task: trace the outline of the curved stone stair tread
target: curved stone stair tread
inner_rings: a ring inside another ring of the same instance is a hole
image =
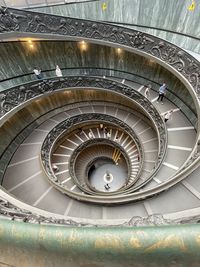
[[[178,150],[175,152],[169,151],[172,149],[169,149],[168,148],[166,157],[162,164],[160,169],[156,175],[155,175],[154,179],[149,182],[148,184],[143,187],[143,190],[149,189],[154,187],[161,183],[166,181],[170,179],[180,168],[188,157],[190,153],[191,152],[186,151],[182,151]]]
[[[157,196],[154,196],[153,198],[145,200],[148,202],[149,208],[151,214],[157,214],[155,213],[165,214],[183,211],[184,210],[196,208],[200,206],[200,198],[198,197],[181,183],[179,183],[168,190],[164,192],[163,192]]]
[[[49,131],[55,127],[58,123],[54,120],[51,118],[49,118],[45,121],[40,125],[39,125],[37,129],[40,130],[49,132]]]
[[[34,129],[32,133],[30,133],[28,137],[24,140],[23,144],[36,143],[41,143],[42,146],[42,143],[48,133],[45,129],[45,131],[41,130],[37,130],[39,129],[37,128],[35,129]]]
[[[37,173],[39,173],[38,174],[42,172],[41,167],[41,165],[39,157],[38,156],[36,157],[27,159],[23,161],[17,161],[10,164],[5,173],[3,181],[3,187],[4,187],[8,190],[10,190],[18,185],[22,183],[28,179],[31,179],[35,177]],[[22,173],[22,169],[23,167],[23,171]]]
[[[137,118],[139,117],[133,116],[131,113],[131,116],[128,117],[130,119],[126,121],[130,127],[135,124],[136,124],[134,128],[134,129],[136,133],[146,131],[149,127],[149,126],[144,124],[146,123],[142,121],[137,121],[139,120],[141,120]],[[121,115],[121,120],[124,120],[124,117],[127,117],[127,114],[129,114],[128,112],[120,109],[118,109],[117,117]],[[96,112],[103,113],[104,111],[104,107],[94,105],[96,106],[93,106],[94,109],[91,108],[91,111],[88,106],[87,109],[88,112],[93,112],[93,110],[95,110],[98,106],[98,111]],[[76,115],[81,114],[80,111],[80,110],[84,108],[82,107],[79,109],[71,110],[71,115],[75,116]],[[146,142],[145,137],[147,140],[147,135],[141,134],[140,138],[141,138],[142,142],[144,139]],[[155,137],[155,133],[151,129],[152,137],[153,139],[153,132]],[[59,116],[57,114],[56,117],[54,115],[53,119]],[[115,107],[115,111],[116,113],[116,109]],[[106,111],[108,110],[106,109],[105,109]],[[133,118],[131,119],[130,117],[131,117]],[[116,114],[111,114],[114,115]],[[69,114],[69,111],[68,112]]]
[[[42,125],[37,129],[25,140],[24,145],[21,145],[13,157],[9,168],[7,169],[3,185],[8,190],[12,189],[11,193],[15,195],[23,201],[49,211],[61,214],[68,214],[69,216],[89,218],[100,219],[129,218],[132,216],[145,216],[146,214],[157,213],[170,213],[198,207],[200,203],[197,192],[195,194],[186,188],[183,184],[179,184],[155,197],[145,201],[148,202],[148,209],[142,202],[138,203],[132,203],[124,205],[120,207],[101,207],[94,205],[90,205],[73,200],[64,195],[51,187],[43,173],[37,175],[37,171],[40,172],[40,163],[38,157],[34,158],[41,145],[42,144],[34,145],[34,150],[29,143],[39,142],[44,139],[47,133],[45,130],[55,126],[54,121],[49,121]],[[176,113],[179,116],[173,116],[173,120],[178,117],[178,127],[182,127],[190,125],[185,119],[183,115]],[[192,173],[190,177],[184,180],[193,186],[194,186],[197,191],[197,186],[198,175],[194,176]],[[163,168],[169,168],[163,165],[162,172],[166,173]],[[43,194],[45,196],[39,201],[38,201]],[[21,176],[23,164],[23,177]],[[20,160],[25,162],[19,164]],[[33,159],[28,158],[33,155]],[[13,177],[13,173],[15,173],[14,179]],[[37,185],[41,182],[41,186]],[[62,116],[60,113],[58,117]]]

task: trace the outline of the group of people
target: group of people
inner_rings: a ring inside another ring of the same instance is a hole
[[[159,94],[157,100],[157,104],[160,101],[162,105],[163,103],[163,99],[166,93],[167,87],[166,83],[164,81],[163,83],[159,89]],[[36,67],[35,67],[33,71],[37,79],[43,79],[42,70]],[[110,130],[109,132],[106,126],[105,128],[101,122],[100,126],[100,130],[104,131],[105,134],[108,139],[112,136],[111,135]],[[144,86],[145,92],[144,90],[144,95],[146,98],[150,98],[150,94],[151,86],[150,84],[146,86]],[[167,122],[170,118],[171,120],[172,113],[175,111],[171,110],[167,111],[169,112],[164,113],[164,121]],[[59,66],[57,64],[56,66],[55,73],[57,77],[63,77],[62,72]],[[93,135],[91,131],[89,133],[89,138],[92,139],[93,137]]]
[[[104,133],[106,138],[110,139],[111,137],[111,131],[105,126],[104,128],[104,126],[101,122],[99,126],[100,131]],[[89,130],[88,135],[89,139],[91,139],[95,138],[94,134],[93,134],[92,130]],[[79,134],[82,135],[84,134],[84,132],[82,128],[79,128]]]
[[[35,67],[33,71],[36,77],[36,78],[40,80],[41,79],[43,79],[43,77],[41,69],[37,67]],[[56,66],[55,73],[57,77],[62,77],[62,75],[63,77],[62,72],[59,66],[57,64]]]
[[[104,128],[104,126],[101,122],[99,126],[99,127],[101,131],[103,131],[106,137],[109,139],[111,138],[111,134],[110,130],[107,130],[109,129],[105,126]]]

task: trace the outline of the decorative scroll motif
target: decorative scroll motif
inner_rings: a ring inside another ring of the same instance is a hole
[[[0,117],[1,117],[19,105],[35,97],[45,93],[48,92],[48,93],[56,89],[57,88],[53,88],[53,81],[45,80],[43,81],[38,83],[32,82],[23,86],[17,86],[9,90],[3,91],[5,92],[0,93]]]
[[[165,219],[161,214],[152,214],[154,215],[150,215],[147,217],[133,216],[129,221],[124,223],[123,226],[138,226],[136,227],[145,226],[158,226],[172,224],[172,221],[170,220]]]
[[[17,18],[16,15],[11,12],[5,8],[0,8],[0,32],[14,31],[18,31],[20,27],[19,28],[19,23]]]
[[[40,82],[37,81],[25,84],[22,86],[17,86],[8,90],[4,91],[0,94],[0,117],[4,116],[10,111],[19,105],[31,99],[44,94],[63,89],[70,88],[90,88],[105,89],[116,92],[130,98],[142,106],[148,113],[154,122],[158,130],[160,138],[160,145],[159,162],[161,162],[166,146],[167,137],[165,129],[165,125],[158,111],[154,107],[152,103],[141,94],[137,91],[130,87],[122,84],[105,79],[90,77],[78,77],[73,77],[65,78],[57,79],[59,78],[54,78]],[[66,125],[66,127],[70,127],[70,125]]]
[[[17,31],[15,32],[33,33],[56,34],[76,38],[85,38],[107,42],[122,45],[133,48],[154,56],[160,60],[168,64],[187,79],[188,81],[193,87],[198,98],[200,99],[200,63],[189,54],[178,47],[154,36],[131,29],[121,27],[114,25],[68,17],[64,17],[41,13],[32,12],[28,11],[11,9],[12,8],[0,8],[0,33],[10,32]]]
[[[96,121],[98,122],[103,122],[110,123],[121,129],[130,135],[130,136],[134,141],[136,145],[141,163],[141,167],[142,167],[144,151],[143,153],[143,147],[141,146],[141,142],[138,137],[133,130],[122,121],[118,119],[108,115],[95,113],[96,114],[90,113],[86,113],[88,114],[74,116],[63,121],[53,128],[49,133],[45,139],[42,146],[41,151],[41,157],[43,165],[47,173],[49,178],[53,183],[57,183],[58,187],[56,188],[62,187],[63,190],[66,187],[60,183],[55,176],[52,170],[51,165],[51,153],[53,149],[54,144],[59,140],[61,136],[66,136],[71,126],[78,128],[80,123],[89,122],[91,124]],[[111,140],[98,138],[99,139],[94,139],[86,141],[77,147],[72,154],[69,160],[69,165],[70,175],[82,191],[88,192],[87,188],[85,188],[81,185],[85,184],[85,181],[79,181],[78,177],[76,177],[74,170],[74,165],[77,157],[79,153],[92,144],[92,145],[100,143],[109,144],[113,145],[118,148],[119,148],[126,160],[128,166],[131,166],[129,158],[126,154],[126,151],[119,145]],[[90,191],[89,193],[94,193]]]
[[[101,225],[89,223],[85,223],[70,219],[70,218],[63,219],[59,219],[51,217],[41,216],[43,215],[37,215],[29,211],[19,208],[12,204],[8,201],[1,198],[0,199],[0,216],[6,219],[9,219],[15,221],[19,221],[27,223],[40,224],[53,224],[69,226],[85,227],[89,227],[93,226],[98,227],[108,227],[109,223],[107,224]],[[136,217],[132,217],[129,221],[119,224],[115,225],[118,226],[125,226],[123,227],[135,226],[162,225],[170,224],[171,222],[170,221],[163,218],[162,215],[151,215],[150,217],[144,218],[138,216]]]
[[[84,223],[77,220],[68,218],[64,219],[60,219],[52,217],[48,217],[36,214],[33,213],[24,209],[19,208],[8,201],[0,197],[0,215],[2,218],[15,221],[19,221],[27,223],[40,224],[52,224],[68,226],[85,227],[93,227],[91,226],[100,227],[105,227],[112,226],[109,222],[106,224],[100,224]],[[154,214],[147,217],[134,216],[130,219],[122,223],[113,226],[122,227],[130,227],[153,226],[157,226],[173,224],[183,224],[200,223],[200,215],[195,216],[191,216],[184,219],[176,219],[172,220],[166,219],[160,214]]]

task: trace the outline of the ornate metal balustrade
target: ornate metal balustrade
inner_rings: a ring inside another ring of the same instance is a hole
[[[108,90],[115,93],[120,94],[138,103],[145,112],[150,115],[151,120],[154,124],[157,129],[160,146],[159,158],[158,162],[162,162],[163,157],[165,150],[167,138],[165,129],[165,125],[162,120],[159,114],[152,104],[146,99],[137,91],[130,87],[120,83],[101,78],[89,77],[73,77],[67,78],[63,77],[62,79],[54,78],[48,80],[42,81],[37,81],[25,84],[22,86],[17,86],[1,93],[0,96],[1,101],[0,108],[1,124],[5,118],[16,109],[18,110],[21,106],[25,105],[27,101],[43,96],[45,94],[51,93],[68,88],[71,90],[74,88],[89,88],[101,90]],[[158,186],[158,188],[149,190],[143,194],[146,197],[157,193],[167,189],[168,188],[184,178],[188,173],[192,171],[191,165],[196,165],[199,160],[199,151],[195,148],[194,150],[195,154],[191,153],[191,157],[187,161],[191,164],[186,168],[180,171],[175,178],[162,185]],[[138,199],[138,196],[132,198]]]
[[[71,38],[75,40],[85,39],[100,41],[106,44],[114,45],[118,44],[126,47],[131,50],[151,56],[160,61],[176,73],[178,77],[182,77],[187,84],[188,89],[190,90],[191,94],[195,94],[196,99],[200,99],[200,85],[199,81],[200,77],[200,63],[187,53],[174,45],[153,36],[129,29],[101,23],[76,19],[24,11],[12,9],[6,9],[2,8],[0,12],[0,33],[17,32],[22,32],[39,34],[42,33],[63,35],[67,38]],[[33,83],[28,85],[20,86],[15,90],[15,89],[0,94],[0,115],[2,118],[9,114],[14,108],[30,99],[52,91],[62,89],[58,87],[55,89],[53,80],[49,80],[41,83]],[[195,165],[199,159],[199,146],[197,145],[194,150],[185,166],[186,167],[177,177],[177,181],[183,179],[183,174],[187,175],[188,166],[191,164]],[[195,102],[199,118],[200,109],[198,101]],[[170,181],[165,186],[166,190],[170,184],[174,184]],[[154,194],[158,193],[159,190],[154,190]]]
[[[52,217],[48,217],[44,215],[39,215],[33,212],[22,209],[12,204],[8,201],[0,197],[0,218],[8,219],[14,221],[37,224],[50,224],[63,225],[71,227],[74,226],[83,226],[87,227],[92,226],[108,227],[108,225],[106,224],[100,224],[88,222],[81,222],[78,220],[74,219],[56,218]],[[124,226],[128,227],[135,226],[142,226],[153,225],[155,226],[172,224],[173,222],[172,220],[165,219],[162,215],[158,214],[154,215],[152,215],[145,218],[144,218],[137,216],[132,216],[131,219],[125,220],[123,221],[125,222],[115,224],[115,226]],[[198,216],[196,217],[192,217],[193,221],[198,222],[199,218]],[[187,219],[184,223],[188,223]],[[177,221],[173,221],[179,223],[178,219]]]
[[[158,132],[159,145],[159,154],[158,152],[159,163],[161,162],[164,154],[165,153],[167,137],[166,132],[165,125],[159,113],[148,99],[144,98],[142,94],[130,87],[117,82],[101,78],[91,77],[78,77],[64,77],[61,79],[56,78],[52,78],[48,80],[40,81],[41,82],[36,81],[25,84],[22,86],[17,86],[1,93],[0,94],[0,118],[2,119],[7,116],[8,116],[10,112],[21,105],[25,104],[26,102],[30,100],[48,93],[50,93],[68,88],[72,89],[75,88],[94,88],[100,90],[105,89],[112,92],[120,94],[132,100],[139,105],[150,118]]]
[[[55,36],[65,36],[65,38],[73,40],[81,40],[85,39],[101,43],[112,46],[120,45],[126,49],[147,56],[152,57],[160,63],[165,65],[165,67],[169,69],[183,81],[193,97],[197,109],[198,121],[200,114],[199,102],[200,96],[200,63],[189,54],[180,48],[166,41],[151,35],[134,30],[104,23],[74,18],[57,16],[53,15],[28,11],[6,8],[1,8],[0,13],[0,34],[12,32],[28,33],[41,34],[46,34],[49,38]],[[192,154],[195,153],[195,156],[192,155],[191,160],[195,158],[195,161],[199,160],[199,155],[195,148]],[[198,132],[196,146],[199,139],[199,129],[200,125],[198,125]],[[0,96],[0,101],[1,99],[5,101],[4,96]]]
[[[49,132],[44,141],[41,150],[41,157],[44,168],[46,172],[51,183],[52,183],[59,189],[63,192],[69,193],[67,188],[63,184],[59,182],[52,169],[51,164],[51,156],[57,143],[59,143],[59,139],[61,139],[69,133],[71,126],[79,128],[81,124],[86,124],[101,123],[106,123],[114,126],[120,130],[126,132],[132,138],[136,145],[137,150],[139,154],[140,162],[140,169],[138,172],[139,176],[143,163],[144,152],[143,150],[142,143],[139,138],[131,128],[126,124],[122,121],[114,117],[108,115],[95,113],[85,113],[87,114],[77,115],[67,119],[56,126]],[[78,146],[74,151],[69,159],[69,165],[70,175],[81,190],[87,193],[93,193],[82,186],[80,182],[76,176],[74,170],[74,165],[78,154],[91,144],[97,144],[103,139],[97,138],[85,142]],[[130,162],[129,158],[125,150],[117,143],[107,139],[104,143],[109,143],[113,145],[121,150],[129,166]],[[157,169],[161,163],[157,163],[156,165]],[[157,170],[155,167],[154,174]],[[117,193],[111,193],[108,195],[115,194]],[[129,187],[133,185],[133,183],[128,186]],[[100,195],[106,195],[101,193]],[[125,186],[124,190],[127,188]]]
[[[180,48],[168,42],[154,36],[128,28],[118,26],[99,22],[67,17],[58,16],[47,14],[1,7],[0,12],[0,33],[19,32],[24,33],[45,34],[55,35],[64,36],[69,39],[78,40],[86,38],[92,42],[93,40],[116,46],[117,44],[134,50],[153,57],[164,63],[176,72],[186,79],[188,83],[192,86],[198,99],[200,99],[200,63],[189,54]]]

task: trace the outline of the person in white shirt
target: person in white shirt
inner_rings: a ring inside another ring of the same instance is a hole
[[[167,122],[170,118],[171,120],[172,112],[173,114],[173,110],[174,109],[170,110],[165,113],[164,113],[163,117],[164,115],[164,121]]]
[[[89,131],[88,135],[90,139],[93,139],[93,135],[91,131]]]
[[[107,138],[110,139],[111,139],[111,132],[109,130],[107,133]]]
[[[62,72],[58,65],[56,65],[56,68],[55,72],[57,77],[62,77],[62,75],[63,77]]]
[[[144,94],[146,98],[149,98],[150,97],[150,93],[151,85],[148,85],[145,90]]]
[[[59,171],[59,167],[57,165],[53,163],[52,166],[53,171],[55,172]]]
[[[38,79],[42,79],[42,77],[41,70],[36,67],[35,67],[33,71],[37,78]]]

